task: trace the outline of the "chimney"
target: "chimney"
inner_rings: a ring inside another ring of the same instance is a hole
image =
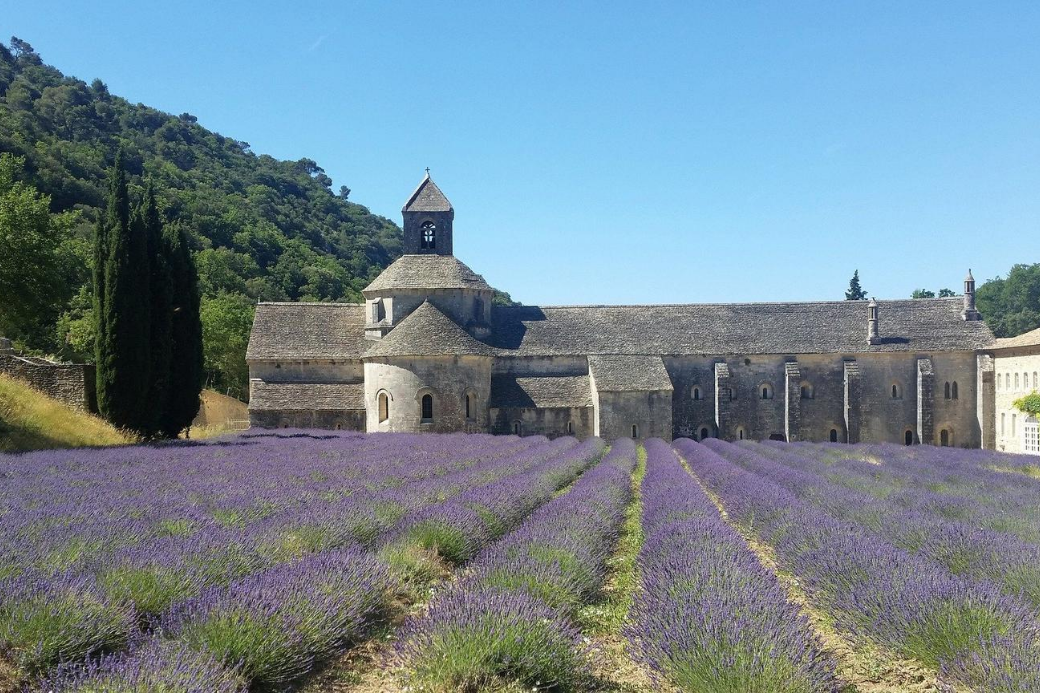
[[[880,343],[881,339],[879,329],[879,313],[877,301],[872,297],[868,304],[868,344],[873,345]]]
[[[970,269],[964,281],[963,305],[962,318],[966,321],[976,321],[982,319],[976,308],[975,291],[975,282]]]

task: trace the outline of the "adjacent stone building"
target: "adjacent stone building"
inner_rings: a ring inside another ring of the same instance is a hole
[[[984,356],[984,365],[988,366],[989,388],[994,401],[991,409],[994,413],[992,435],[996,449],[1012,453],[1040,454],[1040,437],[1036,418],[1024,413],[1014,406],[1015,401],[1034,392],[1040,392],[1040,328],[1015,337],[995,340],[990,356]]]
[[[987,376],[993,382],[992,334],[974,308],[974,278],[966,277],[964,297],[883,301],[618,306],[492,307],[492,287],[453,255],[453,207],[428,175],[403,206],[405,252],[364,290],[365,304],[260,303],[247,352],[251,382],[250,418],[255,427],[308,426],[373,431],[452,431],[643,438],[704,437],[860,442],[920,443],[976,447],[992,441],[987,436]]]
[[[0,372],[22,380],[41,392],[77,410],[94,413],[97,411],[95,369],[93,365],[87,364],[61,363],[37,357],[16,355],[9,339],[0,337]]]

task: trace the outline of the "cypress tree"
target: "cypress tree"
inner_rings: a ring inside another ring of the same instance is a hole
[[[163,238],[163,227],[156,202],[153,186],[148,184],[137,215],[144,232],[149,265],[150,313],[150,379],[147,399],[151,416],[148,433],[154,435],[163,430],[171,376],[172,338],[173,285],[169,264],[168,250]]]
[[[143,433],[149,432],[150,405],[148,401],[150,370],[150,319],[149,265],[145,232],[138,214],[132,222],[123,153],[119,150],[111,176],[108,204],[101,237],[104,241],[103,286],[100,296],[100,310],[97,346],[97,385],[99,408],[102,414],[115,425]]]
[[[104,319],[105,302],[104,297],[105,274],[108,254],[107,249],[105,216],[99,215],[95,228],[93,255],[92,282],[93,293],[92,300],[92,323],[95,336],[94,351],[96,368],[95,381],[96,399],[99,412],[108,412],[108,390],[101,385],[108,378],[106,362],[103,357],[103,345],[107,343],[107,332]]]
[[[201,320],[197,270],[190,251],[186,235],[179,225],[167,225],[163,232],[163,243],[166,249],[173,289],[173,303],[171,333],[170,385],[162,430],[165,435],[172,437],[189,426],[198,412],[200,404],[200,394],[204,380]]]

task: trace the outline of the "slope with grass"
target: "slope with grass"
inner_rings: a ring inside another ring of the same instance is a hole
[[[130,435],[116,429],[98,417],[77,411],[35,390],[19,380],[0,373],[0,450],[5,452],[53,448],[113,445],[133,443],[135,439]]]

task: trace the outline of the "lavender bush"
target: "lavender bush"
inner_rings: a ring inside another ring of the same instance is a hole
[[[581,476],[571,489],[534,512],[520,527],[480,553],[466,576],[435,601],[429,612],[406,623],[401,635],[398,656],[421,689],[441,691],[473,690],[504,681],[537,688],[570,689],[587,671],[586,653],[570,620],[576,608],[592,596],[604,580],[605,567],[631,496],[631,475],[636,465],[636,451],[633,442],[621,439],[598,465]]]
[[[647,468],[642,490],[645,539],[639,558],[642,588],[635,598],[625,634],[637,656],[658,676],[681,690],[713,692],[821,692],[838,690],[832,658],[824,654],[806,619],[787,598],[775,576],[758,562],[740,536],[722,520],[716,507],[684,469],[672,449],[659,439],[647,441]]]
[[[779,561],[800,578],[802,587],[834,617],[837,626],[855,635],[883,643],[904,654],[939,667],[978,690],[993,690],[1001,684],[994,676],[1013,682],[1024,690],[1040,665],[1040,627],[1035,613],[1018,600],[1001,593],[993,583],[968,580],[952,575],[936,562],[901,549],[856,525],[825,514],[785,489],[722,458],[716,449],[766,468],[773,464],[763,458],[749,459],[756,453],[719,441],[707,441],[704,445],[682,440],[677,445],[699,477],[720,496],[732,518],[750,528],[775,548]],[[993,641],[1005,643],[1000,662],[992,661]]]

